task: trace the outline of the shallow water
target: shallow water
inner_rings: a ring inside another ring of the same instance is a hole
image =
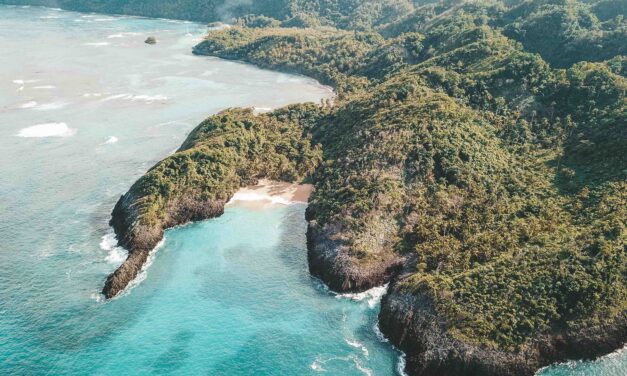
[[[400,355],[376,336],[374,328],[382,288],[363,295],[335,296],[308,275],[306,263],[304,205],[277,205],[258,210],[230,205],[223,217],[170,230],[139,284],[120,297],[104,304],[97,295],[106,276],[124,259],[124,251],[114,247],[107,222],[116,199],[150,166],[177,148],[189,131],[206,116],[229,106],[275,107],[290,103],[312,101],[331,95],[329,90],[306,78],[259,70],[242,64],[191,55],[191,48],[204,31],[200,25],[172,21],[84,14],[45,9],[0,6],[0,235],[0,373],[5,374],[261,374],[395,374]],[[545,371],[552,375],[624,374],[627,358],[623,353],[597,363],[577,363]],[[151,34],[160,41],[152,47],[142,42]]]

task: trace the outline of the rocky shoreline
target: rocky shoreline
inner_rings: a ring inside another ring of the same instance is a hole
[[[625,314],[621,315],[613,322],[577,331],[558,332],[540,335],[522,351],[511,352],[496,350],[479,345],[466,343],[455,338],[447,331],[445,319],[437,314],[433,301],[427,296],[404,291],[399,283],[403,278],[402,269],[409,270],[413,265],[412,260],[397,258],[386,263],[365,267],[361,266],[347,255],[347,250],[326,235],[313,219],[309,224],[307,235],[308,243],[308,255],[310,272],[324,282],[333,290],[340,292],[359,292],[389,283],[389,287],[381,302],[381,310],[378,317],[380,331],[396,347],[406,354],[405,373],[415,376],[505,375],[522,376],[534,375],[539,369],[554,363],[575,359],[591,360],[615,351],[624,346],[624,340],[627,336],[627,318]]]
[[[410,375],[424,376],[491,375],[510,375],[521,376],[532,375],[539,369],[550,364],[571,359],[592,359],[612,352],[622,347],[627,336],[627,321],[624,314],[614,322],[578,331],[541,335],[522,352],[508,352],[491,349],[479,345],[464,343],[447,333],[445,320],[437,315],[431,298],[402,290],[398,283],[403,277],[402,271],[412,267],[412,261],[399,257],[391,257],[379,263],[361,265],[348,255],[348,250],[340,241],[333,239],[333,226],[321,228],[313,218],[309,218],[307,235],[308,257],[310,272],[328,285],[332,290],[340,292],[361,292],[387,283],[391,283],[381,302],[379,325],[381,332],[398,348],[406,354],[406,372]],[[221,215],[228,200],[211,200],[205,201],[191,197],[169,204],[168,221],[151,228],[139,224],[135,197],[132,187],[115,205],[110,223],[114,229],[120,244],[130,251],[126,261],[108,277],[102,292],[108,299],[116,296],[137,276],[151,252],[161,240],[166,229],[190,222],[213,218]]]
[[[411,375],[449,376],[466,375],[511,375],[518,376],[533,375],[540,369],[553,363],[566,361],[572,359],[593,359],[612,352],[623,347],[627,331],[625,315],[620,315],[615,321],[579,331],[556,332],[537,336],[523,351],[515,352],[500,351],[473,344],[468,344],[456,339],[447,332],[445,320],[437,315],[432,300],[422,295],[417,295],[404,291],[396,283],[391,285],[387,294],[382,298],[379,320],[380,329],[393,344],[406,353],[406,372]]]
[[[145,263],[150,253],[162,239],[166,229],[185,224],[189,222],[213,218],[223,214],[225,205],[228,200],[203,200],[197,197],[188,196],[173,202],[169,203],[167,211],[167,221],[158,223],[153,226],[141,225],[133,186],[126,194],[120,197],[112,212],[110,223],[117,237],[119,245],[127,249],[129,253],[128,257],[121,266],[107,277],[102,293],[107,299],[114,297],[127,287],[130,282],[136,277]]]

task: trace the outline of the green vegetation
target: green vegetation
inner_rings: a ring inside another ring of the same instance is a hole
[[[625,23],[621,17],[593,16],[607,5],[602,2],[535,1],[527,2],[448,5],[443,3],[414,6],[414,12],[389,22],[370,22],[366,28],[335,21],[334,25],[355,31],[334,30],[323,16],[303,23],[306,28],[236,26],[228,30],[210,32],[195,52],[251,62],[261,66],[310,75],[337,87],[339,97],[333,106],[307,108],[301,126],[324,149],[324,162],[312,177],[316,187],[309,210],[320,225],[337,228],[355,263],[376,262],[382,252],[396,252],[416,259],[415,274],[402,280],[402,288],[431,297],[452,334],[463,340],[505,350],[521,349],[539,334],[574,330],[622,319],[627,305],[627,258],[625,253],[627,206],[627,150],[624,52]]]
[[[299,181],[312,172],[320,162],[322,154],[320,148],[312,146],[308,137],[304,135],[296,120],[299,107],[295,107],[293,115],[291,107],[269,114],[254,116],[251,110],[241,109],[230,109],[208,118],[195,129],[176,153],[157,164],[135,183],[131,190],[134,194],[139,220],[143,226],[158,226],[169,221],[167,207],[192,196],[200,201],[214,200],[225,202],[236,190],[261,178],[267,178],[288,181]]]

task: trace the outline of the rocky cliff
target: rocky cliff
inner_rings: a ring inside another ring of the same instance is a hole
[[[433,300],[427,296],[404,291],[397,283],[390,286],[387,294],[383,297],[379,317],[380,329],[396,346],[405,352],[407,361],[406,370],[410,375],[423,376],[444,376],[501,375],[524,376],[535,374],[537,370],[552,363],[574,359],[593,359],[622,347],[627,336],[627,326],[624,314],[601,324],[578,331],[568,330],[564,331],[556,330],[551,333],[537,336],[522,349],[517,351],[503,351],[487,347],[477,343],[468,343],[457,339],[449,333],[446,319],[437,313]]]

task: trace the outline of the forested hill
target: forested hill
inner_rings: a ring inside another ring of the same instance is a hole
[[[125,287],[167,227],[220,214],[226,201],[239,187],[264,177],[293,181],[308,179],[316,186],[307,211],[310,270],[335,290],[359,291],[390,282],[381,306],[380,327],[393,343],[407,353],[407,371],[413,375],[529,375],[553,361],[598,356],[622,347],[627,339],[627,77],[625,0],[437,1],[369,0],[269,0],[229,2],[143,1],[98,2],[62,0],[61,5],[72,8],[184,18],[229,21],[233,27],[210,31],[194,53],[246,61],[263,67],[309,75],[334,86],[339,96],[332,103],[296,105],[259,116],[248,110],[229,110],[209,118],[194,130],[180,150],[148,171],[117,203],[112,220],[118,237],[130,252],[129,260],[108,279],[104,292],[109,298]]]
[[[426,27],[460,7],[480,7],[485,10],[481,21],[503,30],[503,34],[512,39],[521,42],[527,51],[540,53],[546,61],[557,67],[566,67],[578,61],[599,61],[608,59],[617,54],[625,54],[627,47],[625,41],[626,32],[625,15],[627,8],[625,0],[588,0],[584,1],[562,0],[537,0],[533,1],[511,0],[500,1],[494,0],[461,2],[457,0],[320,0],[177,0],[170,1],[153,0],[0,0],[3,4],[23,4],[42,5],[73,10],[113,13],[182,19],[203,22],[221,21],[232,22],[234,18],[252,15],[269,17],[273,19],[255,19],[256,23],[267,23],[280,22],[281,27],[330,26],[348,30],[377,30],[388,36],[401,31]]]

